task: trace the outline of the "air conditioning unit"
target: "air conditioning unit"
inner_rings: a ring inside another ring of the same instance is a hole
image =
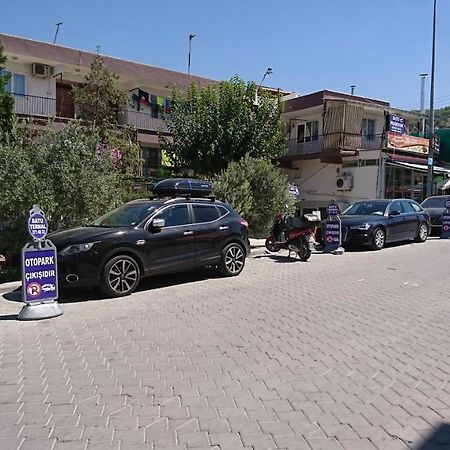
[[[52,75],[52,70],[53,68],[51,66],[39,63],[33,63],[32,66],[32,74],[34,77],[43,78],[50,78]]]
[[[339,176],[338,176],[336,180],[336,186],[338,191],[348,191],[352,189],[353,185],[353,176],[344,174]]]

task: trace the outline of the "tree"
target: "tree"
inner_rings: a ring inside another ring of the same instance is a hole
[[[285,210],[292,211],[294,204],[293,198],[289,196],[288,187],[288,178],[269,162],[265,160],[254,158],[250,156],[246,156],[238,162],[231,162],[226,170],[222,172],[214,184],[214,194],[220,199],[232,205],[234,209],[248,221],[250,233],[255,237],[262,236],[268,232],[276,214]]]
[[[174,167],[180,171],[191,169],[197,174],[211,176],[226,168],[231,161],[238,161],[246,155],[254,157],[275,160],[284,154],[286,145],[281,117],[282,107],[280,98],[272,98],[263,90],[257,88],[254,83],[246,83],[236,77],[228,81],[224,81],[217,85],[211,85],[199,90],[193,83],[186,96],[177,90],[173,91],[171,104],[171,116],[166,118],[166,124],[173,137],[168,138],[160,134],[161,149],[165,151]],[[254,103],[258,93],[258,103]]]
[[[79,115],[86,127],[91,128],[100,135],[101,152],[110,153],[114,156],[117,168],[124,178],[134,176],[140,163],[139,148],[136,137],[136,129],[123,125],[119,125],[118,120],[122,107],[128,103],[128,94],[117,86],[118,75],[111,72],[106,66],[102,57],[96,56],[92,62],[89,71],[86,75],[83,85],[73,87],[73,94],[75,102],[79,109]]]
[[[90,67],[90,71],[86,74],[83,85],[79,86],[74,86],[72,90],[75,102],[79,109],[79,115],[81,119],[94,125],[103,133],[117,126],[118,120],[119,109],[128,101],[126,92],[115,85],[120,76],[113,73],[107,68],[103,59],[101,56],[96,56],[93,60]]]
[[[117,191],[118,177],[113,158],[108,154],[99,154],[99,146],[100,138],[98,134],[87,132],[78,121],[72,121],[61,131],[55,131],[49,127],[38,134],[32,129],[17,130],[17,135],[13,142],[0,145],[0,223],[7,224],[10,234],[0,247],[0,254],[4,254],[10,262],[17,259],[21,246],[27,241],[26,225],[29,209],[37,202],[47,215],[50,232],[86,223],[105,212],[121,201]]]
[[[12,95],[6,91],[6,85],[11,74],[4,73],[5,65],[7,59],[3,52],[3,47],[0,41],[0,142],[5,142],[11,135],[13,131],[15,123],[14,110],[14,99]]]

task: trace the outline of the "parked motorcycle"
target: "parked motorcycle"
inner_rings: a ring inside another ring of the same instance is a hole
[[[278,214],[272,227],[271,234],[266,238],[265,245],[270,252],[277,252],[284,248],[290,252],[296,252],[301,261],[307,261],[311,255],[310,241],[315,235],[320,220],[315,214],[306,214],[301,217],[290,217],[285,214]]]

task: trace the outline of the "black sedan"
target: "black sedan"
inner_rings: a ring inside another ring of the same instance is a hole
[[[430,229],[429,215],[414,200],[406,199],[395,199],[393,200],[367,200],[354,203],[340,215],[342,231],[342,245],[369,245],[372,249],[379,250],[387,243],[411,240],[418,242],[426,242]]]
[[[176,198],[168,200],[142,200],[130,202],[114,210],[85,226],[53,233],[48,236],[57,248],[59,280],[60,286],[79,287],[92,287],[99,286],[108,296],[117,297],[130,294],[137,288],[140,278],[146,276],[188,270],[203,266],[216,266],[224,276],[238,276],[245,265],[245,259],[249,252],[248,223],[242,218],[227,204],[212,199]]]
[[[431,223],[431,231],[433,232],[440,233],[442,225],[442,217],[445,207],[445,202],[450,200],[450,195],[445,195],[441,196],[434,196],[426,198],[421,204],[422,208],[429,214]]]

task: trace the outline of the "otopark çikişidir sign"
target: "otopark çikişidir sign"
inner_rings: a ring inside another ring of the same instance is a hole
[[[439,236],[443,239],[450,239],[450,200],[446,200],[444,206],[445,208],[442,215],[442,223],[441,236]]]
[[[325,247],[323,251],[326,253],[333,253],[340,254],[344,252],[341,248],[341,221],[339,216],[340,212],[338,204],[334,201],[331,201],[326,210],[327,214],[327,219],[325,225],[325,231],[324,235],[325,243]]]
[[[48,231],[48,224],[45,215],[38,205],[34,205],[29,213],[28,224],[28,231],[33,241],[26,243],[22,250],[22,280],[23,300],[26,304],[19,315],[19,320],[27,320],[40,319],[54,317],[61,315],[63,311],[56,301],[58,297],[58,286],[57,253],[56,248],[52,242],[46,238]]]

